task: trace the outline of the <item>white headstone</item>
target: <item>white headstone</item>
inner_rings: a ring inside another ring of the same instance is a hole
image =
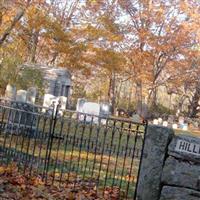
[[[173,115],[169,115],[168,120],[169,123],[172,124],[173,124],[174,120],[175,117]]]
[[[178,125],[177,124],[173,124],[172,127],[173,129],[177,129],[178,127]]]
[[[27,91],[25,90],[18,90],[17,93],[16,97],[16,101],[22,102],[26,102],[27,98]]]
[[[159,123],[158,124],[158,119],[154,119],[153,122],[154,125],[158,125]]]
[[[27,92],[27,102],[33,104],[35,103],[37,91],[36,88],[32,87],[28,89]]]
[[[177,118],[178,117],[180,113],[180,109],[178,109],[176,113]]]
[[[162,124],[163,121],[162,118],[158,118],[158,123],[161,124]]]
[[[80,98],[77,100],[76,111],[78,112],[82,112],[83,106],[86,102],[86,99],[82,98]]]
[[[98,123],[98,117],[94,117],[93,115],[99,116],[100,112],[100,104],[92,102],[85,102],[82,107],[82,113],[86,114],[86,115],[86,119],[85,116],[85,115],[81,115],[79,116],[79,120],[82,121],[85,119],[87,122],[91,122],[93,118],[93,123]]]
[[[15,100],[16,96],[16,87],[9,84],[6,86],[5,97],[11,100]]]
[[[163,126],[166,127],[168,126],[168,122],[167,121],[163,121]]]
[[[184,124],[184,117],[180,116],[178,120],[179,120],[179,124],[182,125]]]
[[[63,96],[59,96],[61,97],[58,97],[58,101],[60,102],[61,107],[59,108],[63,109],[66,109],[67,101],[67,97]]]
[[[183,130],[187,131],[188,129],[188,124],[183,124],[182,130]]]
[[[47,107],[48,108],[52,106],[53,101],[57,101],[57,97],[53,96],[55,95],[49,94],[45,94],[44,96],[43,107]]]

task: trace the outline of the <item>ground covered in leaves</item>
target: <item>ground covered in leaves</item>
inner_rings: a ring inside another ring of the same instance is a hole
[[[83,182],[77,183],[76,184],[72,183],[65,184],[61,186],[49,185],[45,185],[40,176],[35,176],[25,175],[22,173],[20,173],[15,165],[11,165],[6,167],[1,165],[0,170],[0,199],[2,200],[6,199],[13,200],[32,200],[34,199],[43,200],[91,200],[95,199],[98,200],[102,199],[111,200],[117,200],[121,199],[119,196],[119,191],[117,187],[112,189],[108,188],[103,192],[97,191],[95,185],[87,184]]]

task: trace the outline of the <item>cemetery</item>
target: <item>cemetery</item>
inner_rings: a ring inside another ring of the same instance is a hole
[[[200,0],[179,0],[173,1],[155,0],[18,0],[0,0],[0,199],[15,200],[200,200],[200,22]]]

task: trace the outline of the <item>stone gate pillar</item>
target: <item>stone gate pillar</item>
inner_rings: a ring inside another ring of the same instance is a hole
[[[166,155],[168,145],[172,138],[174,134],[173,130],[165,127],[149,125],[147,131],[144,148],[142,161],[141,168],[139,176],[137,194],[137,200],[158,200],[160,196],[161,184],[162,171]]]

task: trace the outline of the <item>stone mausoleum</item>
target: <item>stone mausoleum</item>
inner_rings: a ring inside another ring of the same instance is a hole
[[[59,96],[63,96],[69,98],[70,94],[71,82],[71,75],[69,71],[65,68],[48,66],[44,65],[32,64],[25,64],[25,67],[28,67],[37,69],[41,71],[43,75],[44,81],[44,86],[45,94],[51,94],[57,97]]]

